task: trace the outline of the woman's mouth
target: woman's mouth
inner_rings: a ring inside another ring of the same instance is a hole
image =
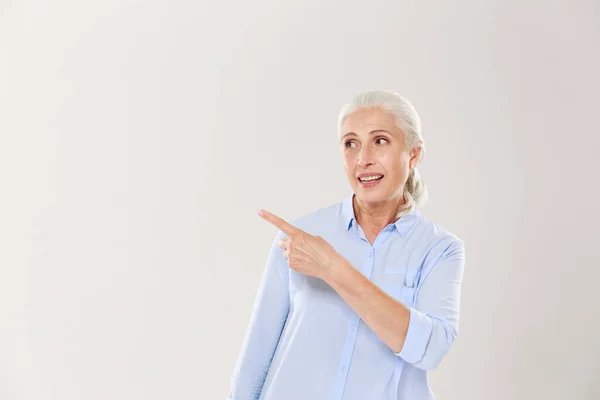
[[[361,178],[357,178],[362,187],[365,188],[372,187],[378,185],[383,178],[385,176],[381,175],[379,175],[372,177],[374,178],[368,177],[367,179],[363,180]]]

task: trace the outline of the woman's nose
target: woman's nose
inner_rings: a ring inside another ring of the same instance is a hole
[[[367,166],[365,165],[372,163],[372,157],[373,153],[370,146],[363,146],[359,154],[359,160],[358,162],[361,167]]]

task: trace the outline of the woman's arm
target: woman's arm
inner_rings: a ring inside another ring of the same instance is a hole
[[[340,258],[334,265],[325,279],[372,330],[395,354],[416,367],[428,370],[436,368],[449,350],[457,335],[458,329],[460,292],[465,259],[464,243],[457,239],[444,252],[420,285],[419,293],[415,307],[409,307],[393,298],[373,283],[344,259]]]
[[[287,235],[279,230],[271,246],[262,278],[254,304],[252,314],[235,368],[228,400],[255,400],[259,398],[260,394],[284,325],[288,315],[289,307],[289,270],[282,250],[277,245],[278,241]]]

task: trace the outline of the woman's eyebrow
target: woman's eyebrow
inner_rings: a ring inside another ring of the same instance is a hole
[[[369,135],[371,135],[377,133],[385,132],[393,136],[389,131],[382,129],[376,129],[371,131],[370,130]],[[343,140],[346,136],[359,136],[355,133],[353,132],[349,132],[345,134],[344,134],[341,139]]]

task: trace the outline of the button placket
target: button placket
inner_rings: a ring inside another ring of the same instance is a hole
[[[361,322],[359,315],[354,314],[350,319],[348,324],[347,333],[344,345],[343,352],[340,362],[339,373],[336,380],[333,398],[338,400],[342,397],[354,349],[358,334],[358,328]],[[371,279],[374,263],[374,247],[370,246],[367,253],[368,257],[364,262],[361,271],[368,279]]]

